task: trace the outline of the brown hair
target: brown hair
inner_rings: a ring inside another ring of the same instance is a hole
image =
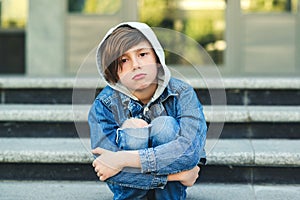
[[[119,64],[119,57],[121,56],[128,50],[134,46],[139,44],[139,43],[144,41],[148,41],[144,35],[138,30],[127,25],[123,25],[114,30],[104,41],[100,47],[101,59],[102,68],[104,72],[104,76],[107,81],[114,84],[118,82],[119,78],[117,73],[118,71],[118,67],[122,67]]]

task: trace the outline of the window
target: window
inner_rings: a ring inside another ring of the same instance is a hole
[[[27,20],[28,10],[28,0],[4,0],[0,1],[0,27],[3,28],[25,28]]]
[[[2,0],[0,3],[0,65],[0,74],[25,74],[25,29],[27,21],[28,9],[28,0]]]
[[[297,12],[297,6],[298,0],[241,0],[241,7],[243,12],[246,13],[268,13],[273,12],[271,13],[286,12],[293,12],[291,13]]]
[[[71,13],[91,14],[96,14],[109,15],[114,14],[119,11],[119,10],[121,6],[121,0],[68,0],[68,11]]]

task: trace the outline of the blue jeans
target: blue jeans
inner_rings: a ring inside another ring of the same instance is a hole
[[[160,116],[152,121],[150,126],[143,128],[127,128],[122,131],[117,137],[117,142],[120,148],[126,150],[136,150],[144,148],[153,147],[167,143],[173,140],[178,136],[180,128],[177,122],[173,117],[167,116]],[[186,198],[186,186],[182,185],[179,181],[171,181],[173,182],[168,182],[164,188],[157,188],[149,190],[145,190],[126,187],[115,184],[108,183],[109,188],[114,194],[114,200],[133,199],[146,199],[169,200],[181,200]]]

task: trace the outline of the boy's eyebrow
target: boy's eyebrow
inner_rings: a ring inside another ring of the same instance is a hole
[[[142,47],[144,48],[139,48],[133,51],[137,51],[146,50],[153,49],[149,47]]]
[[[145,47],[147,48],[142,48],[138,50],[138,52],[141,51],[152,51],[150,50],[154,51],[153,48],[151,48]]]
[[[134,49],[130,51],[126,51],[123,55],[127,54],[128,52],[132,52],[132,51],[136,52],[144,50],[149,50],[153,48],[150,47],[141,47],[143,48]]]

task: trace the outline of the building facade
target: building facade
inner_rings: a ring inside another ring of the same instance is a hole
[[[82,65],[92,65],[85,68],[85,73],[93,76],[95,67],[91,60],[94,49],[106,32],[110,27],[123,21],[140,21],[140,4],[147,1],[127,0],[110,0],[114,7],[107,5],[104,12],[93,10],[98,6],[85,7],[85,13],[82,6],[89,0],[21,0],[28,3],[20,5],[27,8],[27,23],[25,28],[0,28],[0,74],[22,74],[30,76],[71,76],[76,74]],[[166,5],[170,7],[175,6],[177,10],[174,21],[186,23],[187,11],[194,9],[194,12],[201,12],[202,7],[219,9],[224,11],[224,20],[225,26],[222,40],[224,45],[221,56],[224,61],[220,64],[216,64],[222,75],[237,76],[249,75],[254,76],[300,76],[300,17],[299,10],[300,4],[298,0],[260,0],[251,1],[243,0],[224,0],[204,1],[182,0],[170,1],[166,0]],[[276,2],[286,6],[284,10],[260,11],[250,10],[251,2],[264,2],[265,8],[270,2],[274,6]],[[2,25],[7,22],[3,19],[6,9],[10,6],[7,0],[1,0],[1,7]],[[215,46],[220,43],[214,42]]]

